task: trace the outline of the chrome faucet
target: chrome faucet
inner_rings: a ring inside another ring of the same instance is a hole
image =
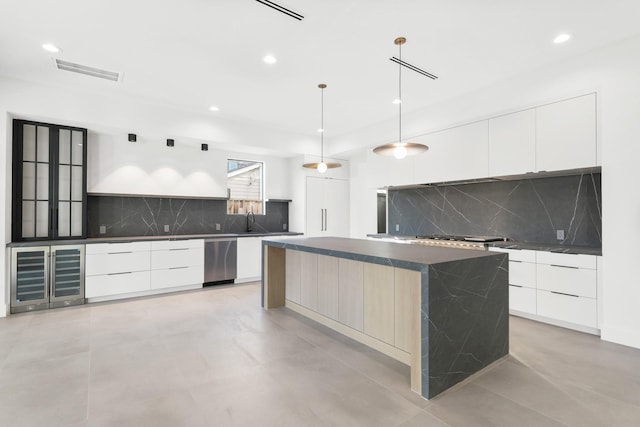
[[[253,212],[251,211],[249,211],[246,216],[246,230],[247,232],[251,232],[253,231],[252,227],[255,222],[255,218]]]

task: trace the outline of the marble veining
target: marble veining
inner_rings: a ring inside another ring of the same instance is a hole
[[[243,233],[246,229],[246,215],[226,215],[226,200],[176,198],[164,197],[133,197],[98,195],[89,195],[87,203],[87,238],[104,237],[161,236],[226,233]],[[251,225],[254,232],[261,233],[288,231],[289,224],[288,201],[267,201],[265,215],[255,215],[255,222]],[[100,234],[100,226],[105,226],[106,233]],[[165,231],[165,225],[169,225],[169,231]],[[216,230],[216,224],[220,224],[220,229]]]
[[[598,248],[602,246],[601,173],[594,172],[567,176],[449,185],[407,189],[389,190],[388,225],[391,234],[404,235],[451,234],[458,235],[488,235],[503,236],[517,242],[562,246],[580,246]],[[557,230],[564,230],[564,238],[557,239]],[[400,230],[394,231],[396,223]]]

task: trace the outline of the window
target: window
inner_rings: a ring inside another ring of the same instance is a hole
[[[252,212],[255,214],[264,214],[264,167],[263,162],[259,162],[242,160],[228,159],[227,176],[227,182],[229,199],[227,205],[227,214],[245,214]]]

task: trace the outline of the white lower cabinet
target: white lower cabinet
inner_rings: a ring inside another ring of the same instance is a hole
[[[85,288],[86,298],[101,300],[156,293],[160,290],[201,285],[204,279],[204,241],[200,239],[193,240],[167,240],[148,242],[112,243],[86,244]]]
[[[158,241],[151,242],[151,289],[161,289],[181,287],[192,285],[201,285],[204,281],[204,240],[200,239],[192,240]]]
[[[150,287],[150,242],[133,242],[129,243],[110,243],[90,244],[86,245],[85,284],[85,294],[86,298],[104,297],[136,292],[148,291]]]
[[[594,299],[563,294],[550,291],[537,290],[538,310],[538,315],[578,325],[586,326],[594,329],[598,327],[597,322],[597,301]]]
[[[242,237],[237,239],[237,272],[236,283],[255,281],[260,279],[262,266],[261,262],[262,250],[262,243],[263,237]]]
[[[510,313],[520,315],[588,332],[596,332],[599,326],[598,315],[598,285],[597,256],[592,255],[555,253],[544,251],[512,250],[491,247],[492,251],[508,253],[510,258],[509,265],[509,289]]]

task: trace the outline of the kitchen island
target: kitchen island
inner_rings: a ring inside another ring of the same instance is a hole
[[[367,240],[326,237],[263,241],[262,306],[267,309],[285,306],[411,366],[411,389],[425,398],[431,398],[508,354],[508,258],[506,254],[462,249],[453,249]]]

